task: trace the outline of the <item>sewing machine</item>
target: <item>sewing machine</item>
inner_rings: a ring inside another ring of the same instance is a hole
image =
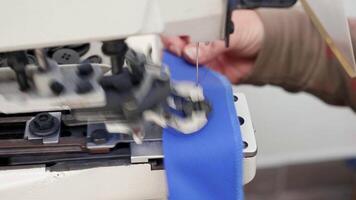
[[[205,126],[208,122],[211,106],[198,84],[187,82],[179,82],[171,83],[169,71],[162,61],[162,45],[158,34],[189,36],[193,42],[205,42],[224,39],[229,46],[229,35],[233,32],[234,26],[230,19],[232,11],[237,8],[249,8],[261,6],[283,7],[292,5],[296,1],[238,1],[216,0],[136,0],[80,1],[38,0],[34,1],[6,0],[0,4],[4,8],[0,15],[2,30],[0,34],[0,151],[0,180],[0,189],[2,198],[14,199],[24,197],[37,199],[56,198],[64,199],[73,196],[84,199],[158,199],[167,197],[162,148],[162,129],[169,127],[179,131],[183,134],[192,134]],[[235,93],[235,105],[238,111],[244,148],[244,184],[250,182],[255,175],[257,146],[246,100],[243,94]],[[94,190],[99,183],[106,190],[102,191]],[[87,186],[80,186],[83,181]]]

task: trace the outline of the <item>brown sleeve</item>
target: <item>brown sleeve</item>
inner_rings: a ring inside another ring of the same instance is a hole
[[[356,112],[356,81],[349,78],[318,32],[314,27],[312,23],[304,12],[293,8],[289,9],[265,9],[257,10],[263,22],[265,29],[265,34],[264,43],[256,61],[253,72],[244,82],[249,84],[260,85],[270,84],[280,86],[291,92],[305,91],[315,95],[328,103],[336,105],[348,105]],[[356,28],[353,35],[356,40]]]

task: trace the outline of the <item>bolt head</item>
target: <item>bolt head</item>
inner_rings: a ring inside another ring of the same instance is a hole
[[[109,139],[109,134],[106,130],[98,129],[99,130],[95,130],[91,135],[91,138],[92,142],[99,145],[101,144],[105,144]]]
[[[65,90],[65,88],[63,84],[57,81],[52,81],[50,84],[50,88],[54,94],[59,95]]]
[[[47,130],[52,128],[54,124],[54,117],[51,115],[47,113],[39,113],[33,120],[33,122],[38,129],[41,130]]]
[[[86,80],[84,80],[80,81],[77,85],[76,92],[79,94],[83,94],[91,92],[94,88],[92,84],[91,85],[90,81]]]
[[[83,64],[78,67],[78,71],[77,72],[78,76],[82,77],[86,77],[92,75],[94,71],[93,66],[89,63],[85,63],[87,64]]]

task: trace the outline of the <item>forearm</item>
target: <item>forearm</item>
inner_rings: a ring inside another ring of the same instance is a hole
[[[314,94],[328,103],[340,105],[348,105],[356,111],[356,92],[352,88],[352,81],[346,74],[321,37],[319,33],[314,27],[312,23],[304,12],[294,9],[268,9],[258,11],[264,24],[265,32],[264,44],[258,56],[252,74],[243,82],[258,85],[270,84],[280,86],[291,92],[305,91]]]

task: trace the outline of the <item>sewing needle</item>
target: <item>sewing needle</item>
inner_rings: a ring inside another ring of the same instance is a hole
[[[199,82],[199,42],[197,42],[196,47],[196,86],[198,86]]]

